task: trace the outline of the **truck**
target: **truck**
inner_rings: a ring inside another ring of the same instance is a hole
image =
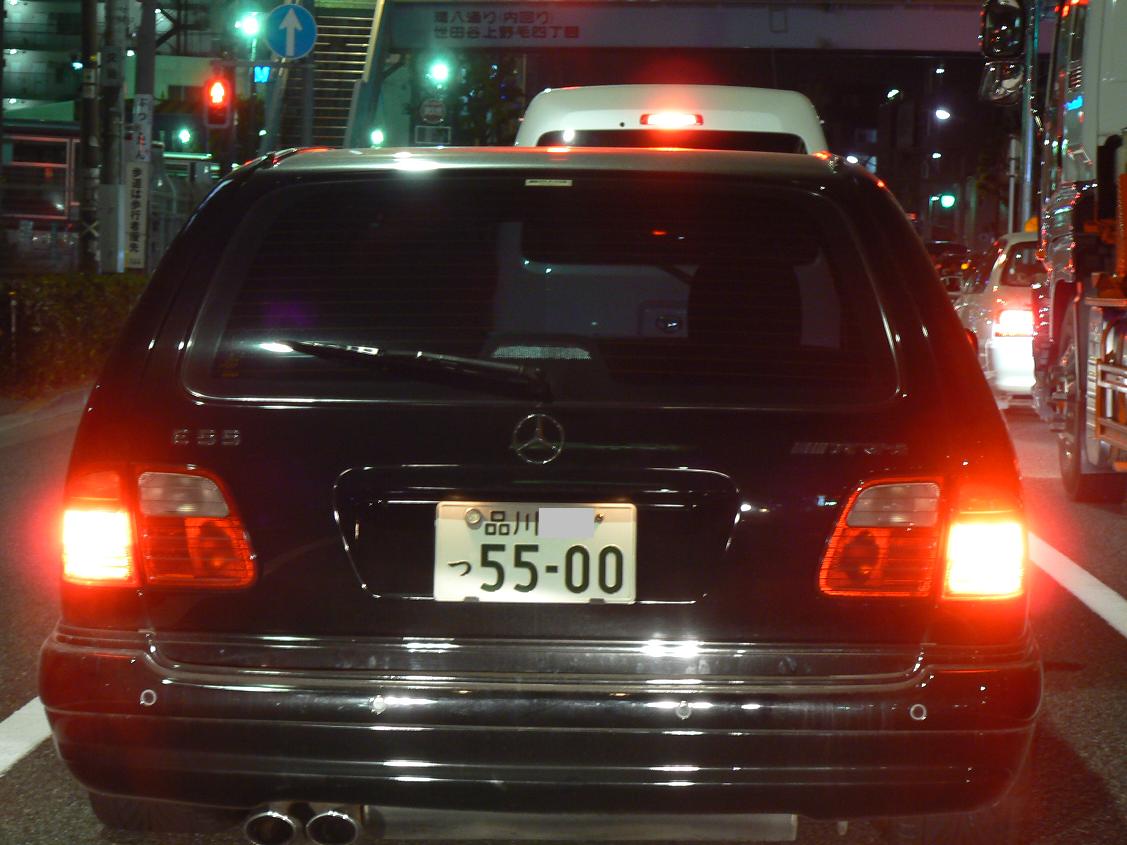
[[[1039,108],[1032,96],[1022,97],[1040,120],[1040,163],[1039,256],[1047,269],[1045,280],[1033,287],[1031,305],[1034,315],[1034,407],[1057,433],[1060,470],[1065,489],[1072,500],[1119,502],[1127,489],[1127,171],[1127,27],[1127,4],[1110,0],[1062,0],[1053,10],[1056,20],[1044,98]],[[989,61],[982,95],[997,102],[1015,102],[1013,94],[1023,81],[1030,92],[1034,79],[1019,79],[1029,66],[1021,64],[1032,42],[1029,29],[1040,16],[1040,0],[985,0],[982,12],[982,48]]]

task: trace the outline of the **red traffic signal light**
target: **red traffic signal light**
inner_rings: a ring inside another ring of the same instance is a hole
[[[232,80],[226,76],[218,75],[208,79],[203,88],[203,104],[205,125],[209,128],[226,128],[231,125],[234,94]]]

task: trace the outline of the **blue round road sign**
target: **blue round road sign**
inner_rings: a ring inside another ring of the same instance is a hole
[[[274,53],[283,58],[292,59],[302,58],[311,52],[316,41],[317,29],[316,22],[312,14],[306,9],[296,4],[283,4],[272,9],[266,18],[262,28],[267,44]]]

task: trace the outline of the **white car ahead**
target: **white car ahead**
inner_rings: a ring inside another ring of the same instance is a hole
[[[514,142],[516,146],[642,147],[670,147],[747,150],[792,153],[815,153],[828,149],[817,111],[807,97],[796,91],[716,85],[627,84],[548,89],[536,95],[528,106]]]
[[[988,261],[982,274],[968,279],[954,305],[964,327],[973,333],[981,365],[1001,407],[1006,408],[1015,404],[1026,405],[1030,404],[1034,378],[1032,343],[1034,322],[1031,287],[1045,278],[1045,268],[1037,256],[1037,233],[1016,232],[1001,236],[991,247],[992,261]]]

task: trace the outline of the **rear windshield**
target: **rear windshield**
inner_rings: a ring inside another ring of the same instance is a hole
[[[701,149],[755,151],[802,154],[808,152],[801,138],[790,133],[703,130],[606,129],[602,130],[570,130],[544,133],[538,140],[539,146],[616,147],[636,148],[669,147]]]
[[[1037,243],[1015,245],[1012,249],[1006,261],[1004,269],[1001,275],[1001,284],[1006,286],[1029,287],[1036,282],[1044,279],[1047,270],[1037,256]]]
[[[389,173],[354,181],[300,185],[272,191],[253,207],[231,239],[195,330],[187,370],[188,386],[207,395],[437,401],[497,399],[479,379],[455,383],[309,356],[285,345],[289,340],[463,356],[540,367],[557,401],[744,406],[845,403],[883,399],[895,390],[894,365],[885,324],[862,261],[838,207],[816,194],[725,179],[640,175],[490,173],[485,175]]]

